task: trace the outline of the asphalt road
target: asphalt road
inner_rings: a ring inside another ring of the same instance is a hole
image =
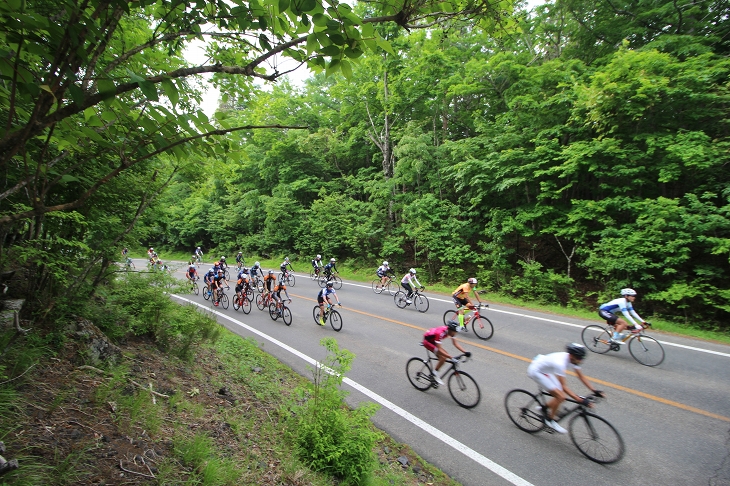
[[[514,307],[492,306],[483,313],[494,323],[495,333],[490,341],[480,341],[471,333],[457,335],[464,347],[474,355],[463,367],[479,384],[483,398],[478,406],[470,410],[459,407],[451,398],[446,387],[420,392],[411,386],[404,371],[407,360],[413,356],[425,356],[425,350],[418,345],[426,329],[441,325],[443,312],[453,307],[447,296],[426,293],[430,300],[430,309],[422,315],[412,307],[397,309],[391,296],[374,294],[369,285],[347,282],[338,293],[344,307],[340,309],[344,323],[341,332],[315,324],[311,315],[319,285],[298,273],[295,287],[291,287],[293,323],[289,328],[254,307],[250,315],[214,307],[200,296],[180,296],[214,312],[220,323],[240,335],[255,337],[264,349],[305,376],[311,376],[309,360],[323,359],[325,351],[318,343],[325,336],[335,337],[340,346],[357,355],[346,381],[351,406],[363,401],[377,401],[384,405],[372,420],[399,441],[410,444],[418,453],[464,485],[510,484],[563,485],[730,485],[730,346],[650,332],[664,344],[666,361],[656,368],[642,366],[624,349],[604,355],[590,353],[583,366],[584,373],[609,396],[595,407],[595,412],[610,421],[622,433],[627,455],[617,464],[602,466],[583,457],[567,435],[540,433],[532,435],[517,429],[507,417],[503,402],[507,391],[519,387],[536,392],[536,384],[526,376],[526,368],[533,356],[562,350],[567,342],[579,342],[582,327],[601,322],[567,318]],[[568,384],[579,393],[587,392],[576,378],[568,377]]]

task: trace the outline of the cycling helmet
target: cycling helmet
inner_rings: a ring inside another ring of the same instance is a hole
[[[415,269],[413,268],[412,267],[409,271],[410,274],[414,274],[415,275],[417,273]]]
[[[321,255],[317,254],[316,257],[316,259],[321,259],[322,258]]]
[[[215,272],[214,268],[210,268],[212,269],[209,269],[208,274],[215,274]]]
[[[289,261],[289,257],[285,257],[284,261],[288,262]]]
[[[390,264],[386,261],[383,261],[382,264],[383,266],[387,266]]]
[[[633,289],[629,288],[625,288],[620,291],[622,296],[636,296],[637,294],[637,292]]]
[[[154,250],[151,246],[149,250],[152,251]]]
[[[273,275],[274,273],[274,271],[273,270],[269,270],[268,273],[269,275]]]
[[[239,250],[238,255],[242,255],[242,252],[240,251]]]
[[[469,284],[476,285],[477,283],[477,279],[475,278],[469,278],[468,281]]]
[[[226,259],[226,258],[225,256],[221,256],[220,260],[223,261],[227,260]]]
[[[326,284],[328,288],[333,288],[334,284],[334,282],[329,281],[331,282],[327,282],[327,284]]]
[[[448,330],[458,332],[460,326],[458,322],[453,320],[451,320],[446,323]]]
[[[200,250],[202,248],[198,246],[197,249],[198,250]]]
[[[249,272],[249,268],[247,267],[243,267],[242,270],[243,273],[248,274]]]
[[[260,262],[258,261],[256,261],[254,265],[255,267],[259,267],[260,266]]]
[[[585,358],[587,353],[586,349],[583,345],[576,343],[571,343],[566,346],[566,351],[571,355],[581,360]]]
[[[330,261],[330,262],[335,263],[336,261],[336,259],[335,258],[331,258]]]

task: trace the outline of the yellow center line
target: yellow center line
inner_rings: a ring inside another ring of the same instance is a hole
[[[599,379],[587,376],[592,381],[598,384],[651,400],[687,411],[726,422],[730,422],[730,417],[723,416],[678,402],[636,390]],[[498,354],[526,362],[530,363],[532,359],[484,345],[460,340],[461,343],[483,349]],[[427,329],[414,325],[362,311],[348,308],[349,311],[370,317],[423,331]],[[307,300],[316,302],[316,300],[307,297],[291,294],[293,296]],[[569,372],[572,376],[576,375]]]

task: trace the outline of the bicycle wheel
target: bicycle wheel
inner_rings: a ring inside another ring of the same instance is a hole
[[[262,279],[257,278],[256,283],[256,288],[259,293],[263,293],[264,291],[264,283]]]
[[[407,300],[405,292],[401,291],[398,291],[394,296],[394,301],[396,306],[401,309],[405,308],[408,304],[407,305]]]
[[[252,302],[254,301],[254,292],[252,287],[248,285],[245,291],[245,295],[251,303]]]
[[[643,365],[651,367],[659,365],[663,362],[665,355],[662,345],[654,338],[644,335],[636,335],[628,342],[629,351],[634,359]]]
[[[327,282],[327,278],[323,276],[318,276],[317,279],[318,285],[322,288],[324,288],[325,287]]]
[[[510,419],[517,427],[526,432],[531,433],[535,433],[543,429],[545,426],[543,418],[542,405],[534,394],[522,389],[514,389],[507,393],[504,402],[506,411]]]
[[[385,289],[388,293],[391,296],[395,294],[397,290],[396,291],[397,287],[391,280],[388,280],[387,285],[386,283]]]
[[[315,305],[313,309],[313,318],[315,322],[318,326],[320,325],[319,321],[320,317],[320,309],[318,305]]]
[[[203,296],[205,300],[209,300],[211,296],[210,289],[208,285],[206,284],[204,287]]]
[[[270,318],[275,321],[277,320],[279,316],[277,307],[275,303],[271,303],[268,308],[269,312]]]
[[[282,306],[282,316],[281,316],[284,323],[288,326],[290,326],[292,322],[292,315],[290,310],[287,306],[283,305]]]
[[[230,281],[230,274],[228,269],[225,269],[224,272],[224,276],[227,282]]]
[[[333,282],[333,286],[335,290],[339,290],[341,289],[343,284],[342,279],[338,276],[334,275],[330,278]]]
[[[342,328],[342,320],[341,316],[339,312],[333,309],[330,313],[329,320],[331,327],[337,332],[339,332]]]
[[[571,440],[581,453],[591,460],[601,464],[610,464],[618,461],[624,456],[624,443],[618,431],[606,420],[601,417],[586,411],[570,419],[568,429]]]
[[[581,337],[584,344],[590,351],[600,354],[604,354],[610,350],[611,348],[610,340],[612,336],[608,329],[599,325],[589,325],[582,330]]]
[[[248,314],[251,312],[252,306],[252,301],[245,295],[244,295],[241,302],[241,308],[244,313],[244,314]]]
[[[314,279],[318,276],[317,275],[314,269],[311,269],[309,275],[311,280],[316,280]]]
[[[458,312],[455,310],[449,310],[444,313],[443,317],[443,321],[444,325],[447,325],[448,321],[452,320],[458,322]]]
[[[228,309],[229,305],[229,300],[227,295],[226,294],[222,294],[220,297],[220,303],[224,309]]]
[[[449,377],[447,383],[448,389],[451,396],[461,407],[469,409],[473,408],[478,405],[481,399],[481,393],[478,385],[474,379],[467,373],[462,371],[454,371]]]
[[[427,297],[420,294],[414,296],[413,302],[416,308],[419,312],[424,313],[428,310],[429,306],[429,301]]]
[[[199,295],[199,287],[197,283],[195,282],[193,282],[192,287],[192,291],[195,295]]]
[[[493,335],[494,330],[491,321],[487,318],[481,315],[477,318],[472,318],[472,329],[475,335],[480,339],[485,340],[489,340]]]
[[[237,293],[233,295],[232,304],[234,310],[238,310],[241,306],[240,299],[239,295]]]
[[[413,357],[407,362],[406,371],[410,383],[417,389],[421,391],[425,391],[432,387],[434,383],[431,377],[431,369],[426,361],[417,357]]]
[[[261,293],[256,296],[256,305],[259,310],[263,311],[266,306],[266,302],[264,297]]]
[[[386,289],[382,286],[381,281],[379,278],[377,278],[373,280],[371,285],[372,289],[375,294],[380,294]]]
[[[290,273],[287,278],[288,285],[292,286],[293,288],[295,285],[295,275],[294,275]]]

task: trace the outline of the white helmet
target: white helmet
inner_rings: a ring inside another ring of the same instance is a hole
[[[199,246],[196,248],[199,250],[202,248]]]
[[[625,288],[620,291],[622,296],[636,296],[637,294],[637,292],[633,289],[629,288]]]
[[[335,258],[331,258],[330,262],[335,263],[336,261],[336,259]]]
[[[476,285],[477,283],[477,279],[475,278],[469,278],[468,281],[469,284]]]
[[[254,266],[258,267],[260,266],[260,262],[258,261],[256,261],[254,265]]]
[[[413,268],[412,267],[409,271],[409,273],[416,275],[414,274],[416,274],[416,270]]]
[[[225,256],[221,256],[220,260],[223,261],[227,260],[226,259],[226,258]]]
[[[317,256],[316,254],[316,259],[321,259],[322,258],[320,254],[318,254]]]
[[[390,264],[386,261],[383,261],[382,264],[383,266],[387,266]]]
[[[288,262],[289,260],[289,258],[288,257],[284,257],[286,258],[283,260]]]

